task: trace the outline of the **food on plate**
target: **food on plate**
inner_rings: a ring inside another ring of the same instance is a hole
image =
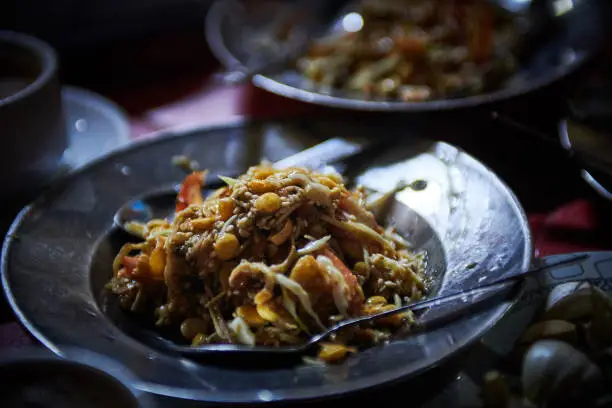
[[[353,317],[373,314],[415,301],[425,296],[424,271],[424,254],[413,252],[392,227],[383,228],[365,207],[366,193],[362,188],[349,192],[338,173],[324,174],[301,168],[278,170],[266,164],[251,168],[237,179],[223,178],[227,185],[203,199],[201,189],[207,172],[193,172],[185,178],[176,201],[176,213],[173,221],[155,220],[139,227],[144,242],[124,244],[113,263],[113,276],[107,287],[119,297],[121,306],[133,312],[155,317],[157,325],[178,332],[193,345],[213,343],[233,343],[276,347],[297,344],[337,322]],[[383,341],[399,328],[409,326],[413,318],[409,312],[379,319],[374,324],[345,330],[330,338],[322,345],[319,356],[326,361],[338,361],[359,347]]]
[[[297,61],[298,70],[321,91],[336,89],[352,92],[360,97],[415,102],[472,95],[498,89],[515,69],[516,62],[511,50],[517,38],[516,24],[511,14],[486,0],[363,0],[358,3],[354,12],[347,13],[341,21],[342,29],[311,43],[305,55]]]

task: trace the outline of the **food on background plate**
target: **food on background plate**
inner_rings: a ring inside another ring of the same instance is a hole
[[[424,254],[411,251],[408,244],[391,227],[383,228],[366,208],[366,192],[361,188],[349,192],[338,173],[322,174],[304,168],[274,169],[265,163],[251,168],[237,179],[223,178],[227,185],[204,199],[200,190],[207,172],[194,172],[186,177],[176,201],[176,213],[173,221],[155,220],[139,227],[144,242],[124,244],[113,264],[113,276],[107,287],[119,297],[122,307],[132,312],[155,318],[157,325],[178,332],[194,346],[212,343],[232,343],[275,347],[299,344],[311,336],[340,321],[358,316],[375,314],[422,298],[426,292],[424,281]],[[321,346],[319,357],[326,362],[339,361],[358,347],[376,344],[387,339],[398,329],[409,327],[413,316],[409,312],[380,319],[369,325],[347,329],[333,336]]]
[[[499,88],[514,71],[516,62],[511,50],[516,41],[517,31],[514,19],[509,13],[485,0],[363,0],[357,3],[356,11],[348,14],[342,19],[343,31],[312,42],[306,54],[297,61],[298,70],[321,91],[336,89],[348,91],[367,99],[383,99],[415,102],[473,95]]]

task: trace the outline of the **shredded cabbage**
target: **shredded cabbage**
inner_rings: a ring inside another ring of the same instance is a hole
[[[294,301],[291,297],[286,289],[282,287],[282,296],[283,306],[291,315],[301,330],[310,335],[309,331],[305,324],[301,320],[298,315],[296,305]]]
[[[340,228],[352,234],[360,237],[364,237],[377,242],[384,248],[390,251],[393,251],[393,249],[387,240],[386,240],[377,232],[364,224],[358,223],[351,221],[340,221],[326,215],[321,215],[321,219],[336,227]]]
[[[305,174],[294,172],[289,175],[288,178],[294,181],[298,181],[303,185],[306,197],[311,200],[317,204],[327,207],[331,207],[331,190],[326,186],[318,182],[313,180]]]
[[[325,326],[321,322],[318,316],[314,310],[310,301],[308,293],[304,290],[300,284],[289,278],[283,275],[279,274],[275,274],[276,282],[298,297],[298,299],[306,312],[314,319],[317,324],[321,329],[325,329]]]
[[[269,279],[273,279],[276,283],[292,293],[297,297],[305,311],[312,317],[321,329],[325,329],[325,327],[320,320],[313,308],[308,294],[299,283],[276,271],[279,265],[274,267],[270,267],[260,262],[254,263],[243,261],[243,264],[248,264],[252,269],[262,273],[267,277],[266,282]],[[292,313],[289,309],[288,312]]]
[[[409,266],[392,259],[380,254],[375,254],[371,256],[371,261],[376,267],[392,271],[397,273],[400,275],[404,275],[408,273],[412,282],[415,282],[421,289],[423,286],[423,282],[422,278],[415,273]]]
[[[335,267],[330,259],[321,255],[316,258],[318,263],[327,271],[334,285],[333,294],[334,302],[338,310],[343,316],[347,317],[349,316],[348,311],[349,303],[348,305],[347,295],[350,291],[350,290],[341,272]]]
[[[255,336],[245,321],[240,317],[236,317],[229,323],[228,327],[234,332],[235,336],[239,343],[254,346],[255,344]]]
[[[414,248],[414,245],[409,242],[401,236],[395,232],[392,228],[388,228],[385,232],[385,236],[396,243],[400,248]]]
[[[322,238],[319,239],[311,242],[304,246],[304,247],[297,251],[298,256],[302,257],[301,256],[309,254],[317,251],[323,248],[331,238],[331,235],[327,235]]]

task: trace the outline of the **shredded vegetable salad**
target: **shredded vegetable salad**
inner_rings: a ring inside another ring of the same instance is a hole
[[[348,14],[342,19],[343,30],[313,42],[305,55],[297,61],[297,69],[320,90],[342,89],[368,99],[377,98],[416,102],[437,99],[468,96],[500,88],[505,80],[515,71],[516,62],[511,50],[517,38],[517,26],[511,14],[486,0],[362,0],[357,3],[356,11]]]
[[[312,335],[344,319],[377,313],[412,302],[424,296],[426,289],[423,278],[424,256],[410,250],[391,228],[383,228],[366,208],[366,194],[361,188],[349,192],[339,174],[323,174],[302,168],[278,170],[266,164],[251,168],[238,179],[223,178],[227,185],[203,199],[201,189],[207,172],[194,172],[186,177],[176,201],[176,213],[173,221],[157,220],[135,227],[144,241],[124,245],[113,263],[113,276],[107,287],[118,296],[122,307],[133,312],[155,317],[157,325],[175,330],[194,346],[212,343],[235,343],[249,345],[277,346],[299,344]],[[409,327],[412,317],[409,312],[380,319],[373,325],[347,329],[331,337],[320,349],[319,357],[326,362],[338,361],[357,349],[386,340],[400,327]]]

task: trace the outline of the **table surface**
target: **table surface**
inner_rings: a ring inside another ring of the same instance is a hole
[[[272,95],[248,85],[231,87],[218,84],[214,74],[220,69],[204,45],[201,33],[186,32],[133,41],[118,45],[114,44],[91,52],[63,56],[63,83],[86,87],[107,96],[124,108],[129,115],[132,137],[136,139],[147,137],[154,131],[231,123],[244,118],[273,118],[310,115],[314,118],[331,115],[342,116],[350,120],[351,113],[311,106]],[[487,119],[481,113],[474,118],[457,121],[457,126],[468,126],[472,131],[458,139],[450,132],[429,136],[456,144],[484,162],[500,175],[516,193],[527,212],[534,237],[536,256],[542,256],[586,250],[612,249],[612,241],[608,239],[612,220],[609,214],[610,204],[598,196],[583,182],[563,151],[549,143],[506,127]],[[0,350],[34,343],[4,305],[0,335]],[[537,121],[543,131],[554,134],[555,122],[545,118],[547,112],[535,101],[527,109],[527,117],[539,116],[544,120]],[[373,120],[385,120],[385,115],[371,115]],[[407,123],[418,118],[406,116]]]

